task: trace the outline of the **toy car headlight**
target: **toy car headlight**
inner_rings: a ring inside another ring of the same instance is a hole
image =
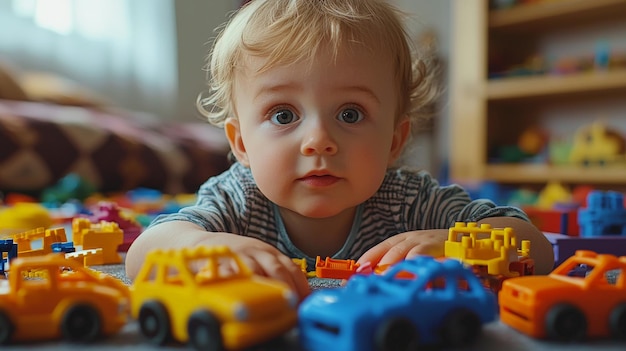
[[[292,308],[296,308],[298,304],[298,298],[295,293],[290,290],[288,290],[283,293],[283,295],[284,297],[288,303],[288,306]]]
[[[239,321],[243,321],[247,320],[249,316],[249,312],[247,306],[244,305],[246,304],[241,303],[237,303],[234,307],[233,316]]]
[[[125,300],[125,299],[118,302],[118,314],[123,314],[127,313],[129,306],[128,301]]]

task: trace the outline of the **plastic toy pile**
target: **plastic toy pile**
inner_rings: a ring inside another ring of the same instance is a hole
[[[156,190],[142,188],[122,193],[104,195],[94,192],[93,188],[76,175],[71,174],[61,179],[55,186],[45,190],[37,197],[14,193],[4,194],[0,208],[0,238],[6,238],[12,234],[42,228],[46,229],[52,226],[58,226],[66,228],[71,237],[71,223],[76,218],[86,218],[92,223],[98,223],[103,221],[116,223],[125,235],[119,250],[126,251],[131,243],[150,222],[158,214],[175,212],[184,206],[191,204],[195,201],[195,194],[186,194],[174,196],[166,195]]]
[[[419,256],[387,266],[360,265],[357,261],[317,257],[314,269],[308,270],[306,259],[294,259],[306,276],[346,282],[332,287],[316,290],[301,303],[285,283],[253,274],[238,256],[227,247],[157,250],[150,252],[131,286],[90,266],[122,263],[119,251],[125,251],[154,215],[176,210],[195,201],[194,195],[172,198],[146,188],[106,197],[88,192],[79,180],[66,179],[65,190],[46,193],[44,201],[16,195],[6,196],[0,212],[0,274],[0,311],[0,344],[29,341],[59,339],[74,342],[91,341],[118,333],[129,321],[135,320],[144,339],[155,346],[172,341],[189,344],[197,350],[228,350],[252,347],[286,334],[297,327],[297,346],[306,350],[380,350],[413,349],[423,345],[454,347],[469,345],[478,339],[484,325],[496,320],[499,312],[501,322],[530,337],[571,342],[592,338],[626,339],[626,257],[578,249],[548,276],[535,276],[530,241],[518,241],[513,228],[493,228],[486,224],[459,222],[450,228],[444,257]],[[578,217],[582,236],[587,240],[608,235],[625,236],[623,196],[613,192],[592,192]]]

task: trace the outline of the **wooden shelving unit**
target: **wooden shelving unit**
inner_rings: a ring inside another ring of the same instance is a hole
[[[489,134],[489,125],[497,118],[500,125],[506,125],[511,118],[501,111],[513,111],[521,106],[527,109],[539,108],[543,104],[579,102],[598,96],[610,96],[626,101],[626,68],[603,71],[594,71],[563,75],[541,75],[488,79],[487,64],[493,46],[504,42],[506,55],[527,54],[533,42],[555,30],[582,25],[592,26],[605,21],[626,21],[626,0],[550,0],[523,5],[504,10],[488,11],[488,0],[453,0],[453,21],[455,25],[452,35],[452,43],[450,91],[450,135],[451,139],[450,174],[452,180],[462,182],[491,181],[514,184],[539,184],[554,181],[577,184],[617,185],[622,188],[626,187],[626,165],[586,167],[580,166],[558,166],[531,163],[499,164],[489,162],[488,150],[495,136]],[[517,128],[522,122],[517,122],[510,128]]]
[[[623,14],[626,9],[626,0],[551,0],[542,2],[532,3],[515,7],[510,9],[491,12],[488,16],[488,27],[490,30],[503,28],[523,30],[544,30],[545,27],[561,25],[565,23],[583,20],[588,21],[602,19],[615,14]]]
[[[487,82],[486,98],[490,101],[503,100],[530,99],[538,97],[561,96],[565,95],[584,94],[595,92],[616,92],[621,91],[626,92],[626,69],[623,70],[606,72],[594,72],[556,76],[538,76],[515,78],[509,78],[494,80]]]
[[[549,181],[559,181],[567,183],[588,184],[624,184],[626,173],[626,166],[594,167],[570,166],[554,166],[542,164],[492,164],[486,166],[486,178],[505,183],[545,183]]]

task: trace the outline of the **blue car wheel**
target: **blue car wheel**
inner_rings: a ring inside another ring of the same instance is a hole
[[[444,322],[441,337],[444,344],[454,348],[473,344],[480,334],[481,328],[481,322],[478,316],[473,312],[465,308],[461,308],[453,311],[447,316]]]
[[[418,333],[415,327],[411,321],[405,318],[400,317],[398,318],[389,319],[382,323],[376,332],[375,339],[376,349],[380,351],[403,351],[416,350],[418,345]]]

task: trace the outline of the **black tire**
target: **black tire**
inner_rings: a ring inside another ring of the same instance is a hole
[[[214,315],[207,311],[196,311],[189,317],[187,327],[189,342],[195,350],[212,351],[220,351],[224,350],[219,320]]]
[[[377,330],[374,337],[375,339],[376,350],[381,351],[403,351],[416,350],[418,346],[419,335],[416,328],[412,322],[406,318],[401,317],[399,318],[395,318],[384,321]]]
[[[563,303],[553,306],[546,315],[545,323],[546,333],[549,339],[560,341],[581,341],[586,337],[587,331],[587,321],[585,316],[579,309],[572,305]]]
[[[609,319],[609,327],[611,332],[611,336],[616,339],[622,340],[626,340],[626,303],[621,303],[614,308],[611,312]]]
[[[473,312],[465,308],[461,308],[450,312],[445,319],[442,326],[441,339],[444,345],[454,348],[465,346],[474,343],[479,336],[482,329],[480,318]]]
[[[159,346],[163,345],[170,341],[171,339],[170,319],[167,311],[163,304],[157,301],[146,301],[140,308],[138,319],[141,333],[151,344]]]
[[[70,307],[65,313],[61,322],[61,334],[65,340],[72,342],[91,342],[97,339],[101,333],[101,320],[100,315],[94,307],[86,304],[78,304]]]
[[[8,344],[11,339],[14,330],[14,326],[7,315],[4,312],[0,311],[0,345],[4,345]]]

